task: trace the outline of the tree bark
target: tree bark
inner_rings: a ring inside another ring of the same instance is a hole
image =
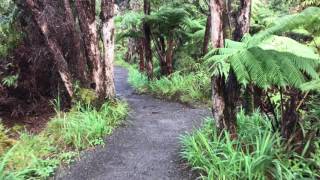
[[[136,42],[134,38],[128,38],[127,49],[127,51],[125,55],[125,61],[129,63],[131,62],[134,52],[135,42]]]
[[[234,34],[234,39],[238,41],[242,40],[240,39],[246,34],[244,33],[249,33],[250,23],[251,5],[251,0],[240,0],[240,8],[238,12],[238,15],[236,21],[236,26]]]
[[[222,76],[218,75],[214,75],[211,79],[212,89],[212,109],[213,117],[216,123],[216,126],[218,130],[223,130],[225,126],[224,119],[224,111],[225,107],[224,96],[223,90],[224,92],[224,79]],[[221,0],[210,0],[210,4],[211,24],[211,39],[213,48],[219,48],[223,47],[224,44],[223,39],[223,24],[222,17],[223,5]]]
[[[223,90],[225,85],[225,81],[223,77],[219,76],[213,76],[211,77],[212,99],[212,109],[213,117],[215,121],[217,129],[220,130],[224,129],[224,112],[225,106]]]
[[[209,14],[207,18],[206,26],[205,31],[204,39],[203,43],[203,47],[202,54],[204,55],[208,53],[208,49],[210,38],[211,22],[211,15]]]
[[[140,38],[139,43],[138,51],[139,55],[139,60],[140,58],[139,63],[139,68],[140,72],[143,72],[145,69],[144,54],[144,38]]]
[[[49,49],[53,56],[57,66],[58,71],[63,82],[68,93],[71,98],[73,97],[73,90],[72,77],[68,67],[67,61],[65,59],[56,39],[52,36],[50,36],[49,31],[48,23],[43,13],[43,11],[45,7],[45,5],[40,6],[36,1],[32,0],[26,0],[27,5],[31,12],[34,20],[37,24],[41,31],[45,39],[46,44],[48,45]]]
[[[223,12],[223,6],[224,8],[223,1],[221,0],[210,0],[210,5],[211,23],[211,39],[213,47],[214,48],[219,48],[224,46],[223,23],[223,16],[222,18]]]
[[[170,32],[167,42],[167,47],[168,45],[166,52],[166,61],[167,71],[167,75],[169,75],[173,73],[173,57],[174,43],[173,34],[174,33]]]
[[[231,139],[235,139],[237,136],[236,120],[237,120],[236,116],[237,112],[237,104],[239,100],[240,92],[240,86],[236,77],[235,73],[231,67],[230,70],[228,78],[225,86],[224,95],[225,104],[224,115],[224,120],[225,126],[224,128],[228,130],[231,136]]]
[[[70,49],[71,53],[71,57],[72,59],[70,63],[71,69],[72,72],[82,85],[86,85],[88,82],[86,67],[86,61],[83,55],[83,53],[81,47],[81,37],[79,32],[77,31],[75,19],[70,5],[70,1],[68,0],[64,0],[64,6],[66,14],[67,27],[68,27],[71,34],[73,48]]]
[[[151,41],[151,30],[149,25],[145,22],[143,24],[144,35],[145,37],[145,43],[144,48],[145,46],[145,52],[146,66],[148,79],[151,80],[153,79],[153,67],[152,58]],[[151,8],[150,5],[150,1],[148,0],[144,0],[144,14],[146,15],[150,15]]]
[[[98,101],[102,102],[105,97],[103,66],[103,63],[101,62],[99,46],[98,40],[97,27],[95,16],[95,1],[88,0],[84,1],[76,0],[76,6],[79,17],[80,26],[84,42],[84,46],[89,65],[91,69],[91,75],[94,83],[92,85],[96,92],[97,98],[98,96]]]
[[[101,3],[101,17],[103,25],[102,29],[103,33],[104,54],[105,76],[104,81],[105,79],[105,94],[108,99],[113,99],[115,96],[114,74],[113,65],[114,57],[115,35],[114,14],[114,0],[102,0]]]
[[[167,75],[168,73],[166,61],[166,47],[165,40],[163,36],[158,37],[160,38],[154,38],[153,36],[153,40],[156,50],[158,57],[159,55],[160,71],[161,75]]]

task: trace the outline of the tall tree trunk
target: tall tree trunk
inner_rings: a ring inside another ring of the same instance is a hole
[[[68,93],[71,98],[73,97],[73,92],[72,77],[68,67],[67,61],[65,59],[56,39],[52,36],[50,36],[49,31],[48,23],[46,20],[46,18],[43,13],[44,8],[45,4],[41,4],[43,5],[41,6],[34,0],[27,0],[26,2],[28,7],[32,13],[33,18],[39,27],[42,33],[49,48],[49,49],[53,56],[55,61],[61,78],[65,86]]]
[[[212,111],[214,119],[216,123],[217,128],[220,130],[224,129],[224,115],[223,113],[225,108],[224,95],[223,91],[224,89],[224,79],[222,76],[218,75],[214,75],[211,79],[212,89]],[[223,8],[223,4],[222,0],[210,0],[210,4],[211,24],[211,39],[213,48],[219,48],[223,47],[224,44],[223,39],[223,25],[222,16]]]
[[[251,0],[240,0],[240,5],[236,22],[236,28],[234,34],[234,39],[238,41],[240,41],[242,37],[243,37],[245,33],[249,33],[250,23],[251,5]]]
[[[103,33],[104,54],[105,76],[105,94],[108,99],[111,99],[115,97],[114,73],[113,67],[114,55],[115,35],[114,14],[114,0],[102,0],[101,3],[101,17],[103,25],[102,29]]]
[[[92,78],[95,83],[91,86],[95,89],[98,99],[99,103],[101,103],[105,97],[103,66],[104,68],[103,64],[101,60],[98,40],[97,27],[95,16],[95,1],[84,1],[76,0],[76,6],[79,17],[80,26],[82,33],[84,41],[84,46],[89,65],[92,69],[91,70]]]
[[[68,27],[71,34],[73,48],[71,48],[71,57],[72,59],[69,64],[70,64],[72,73],[74,74],[76,78],[80,81],[82,85],[86,85],[88,82],[86,67],[86,61],[83,55],[83,53],[81,49],[81,37],[79,32],[77,31],[75,19],[70,5],[70,0],[64,0],[64,4],[66,15],[67,27]]]
[[[223,6],[224,8],[223,1],[221,0],[210,0],[210,5],[211,23],[211,39],[213,47],[214,48],[219,48],[224,46],[223,23],[223,16],[222,18],[223,12]]]
[[[209,14],[207,18],[206,26],[205,31],[204,39],[203,44],[203,48],[202,53],[203,55],[207,54],[208,50],[208,49],[210,38],[211,22],[211,15]]]
[[[151,41],[151,30],[149,25],[145,22],[143,24],[144,35],[145,37],[145,55],[146,63],[147,75],[149,80],[153,79],[153,67],[152,58]],[[145,15],[149,15],[151,10],[150,3],[150,1],[148,0],[144,0],[144,13]]]
[[[139,60],[140,58],[139,63],[139,68],[140,72],[143,72],[145,69],[144,54],[144,38],[140,38],[139,41],[139,47],[138,52],[139,50],[138,54],[139,52]]]

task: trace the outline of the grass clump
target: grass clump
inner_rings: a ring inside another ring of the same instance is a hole
[[[205,73],[200,71],[199,72],[191,73],[185,75],[179,72],[175,72],[168,77],[162,77],[159,79],[151,81],[148,81],[147,77],[143,74],[141,74],[138,70],[133,67],[129,68],[129,78],[128,80],[131,85],[140,92],[144,93],[148,92],[156,96],[174,100],[178,100],[185,103],[194,103],[196,102],[207,103],[210,98],[210,80],[209,76]]]
[[[98,110],[88,105],[84,106],[80,105],[76,105],[70,112],[64,113],[61,112],[49,122],[47,127],[39,134],[35,135],[24,132],[21,133],[19,138],[13,146],[0,156],[0,179],[8,179],[12,180],[27,179],[45,179],[53,174],[56,168],[62,163],[69,163],[78,154],[80,150],[86,149],[93,146],[103,144],[103,137],[111,133],[113,130],[127,114],[127,104],[123,102],[109,102],[104,104],[100,110]]]
[[[281,141],[281,136],[277,133],[273,133],[270,121],[258,113],[248,116],[244,115],[241,111],[237,116],[239,129],[237,140],[231,140],[226,132],[219,136],[212,119],[207,119],[202,128],[191,134],[186,135],[182,137],[182,155],[193,168],[199,172],[202,179],[306,179],[315,179],[319,178],[319,164],[316,158],[320,156],[319,149],[310,157],[306,157],[301,154],[286,151]]]
[[[127,105],[124,103],[107,103],[102,106],[101,111],[98,111],[94,108],[88,105],[86,106],[81,106],[79,105],[72,109],[69,113],[60,115],[54,118],[48,125],[47,131],[44,133],[50,134],[59,142],[73,147],[74,148],[79,150],[102,143],[103,142],[101,138],[111,133],[114,127],[119,124],[119,120],[125,118],[127,111]]]

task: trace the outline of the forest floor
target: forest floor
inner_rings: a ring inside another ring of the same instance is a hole
[[[179,152],[180,145],[179,140],[180,135],[191,131],[200,125],[202,119],[210,114],[209,110],[203,109],[191,108],[181,104],[172,102],[168,102],[154,98],[148,95],[140,95],[136,93],[127,82],[127,70],[116,66],[115,73],[117,94],[128,102],[131,110],[127,119],[123,125],[117,129],[112,135],[105,139],[105,146],[98,147],[93,150],[84,152],[77,161],[68,167],[59,169],[54,179],[79,180],[97,179],[116,180],[145,180],[188,179],[194,179],[193,175],[181,158]]]

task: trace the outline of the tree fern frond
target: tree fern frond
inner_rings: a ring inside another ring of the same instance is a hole
[[[314,7],[309,7],[300,13],[296,14],[290,15],[285,16],[276,20],[270,27],[263,31],[257,34],[248,42],[248,46],[251,47],[255,46],[260,43],[262,42],[270,36],[274,34],[278,34],[295,29],[299,27],[303,27],[309,30],[313,30],[315,26],[319,26],[320,22],[320,8]]]

